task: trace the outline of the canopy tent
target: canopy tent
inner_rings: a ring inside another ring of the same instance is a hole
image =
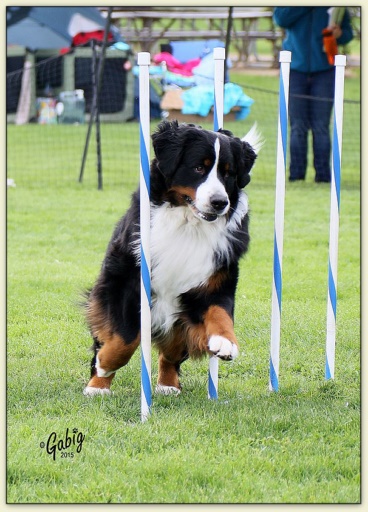
[[[90,32],[98,30],[104,30],[106,24],[106,20],[95,7],[22,7],[8,6],[6,11],[7,17],[7,45],[16,45],[25,47],[31,50],[46,49],[59,49],[70,46],[75,35],[82,32]],[[113,34],[115,42],[122,40],[119,33],[114,26],[109,29]]]

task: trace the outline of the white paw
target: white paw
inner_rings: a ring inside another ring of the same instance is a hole
[[[111,390],[106,388],[97,388],[89,386],[88,386],[83,390],[83,394],[86,396],[108,395],[110,395],[111,394]]]
[[[157,384],[155,389],[155,393],[157,394],[168,395],[179,395],[181,392],[181,390],[173,386],[167,386],[159,384]]]
[[[233,343],[227,339],[218,335],[214,335],[210,337],[208,347],[211,352],[218,357],[225,360],[233,360],[238,356],[239,352],[238,347]]]

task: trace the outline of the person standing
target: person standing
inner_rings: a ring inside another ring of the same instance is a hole
[[[331,182],[330,153],[331,152],[330,123],[333,104],[335,79],[334,56],[337,52],[337,45],[345,45],[353,39],[353,34],[348,9],[342,8],[314,7],[275,7],[273,15],[274,22],[285,30],[285,37],[283,41],[283,50],[292,51],[292,58],[290,68],[289,101],[290,141],[290,170],[289,181],[305,180],[307,167],[308,139],[308,131],[312,131],[313,162],[315,170],[315,182]]]

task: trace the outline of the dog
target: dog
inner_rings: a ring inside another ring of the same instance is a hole
[[[179,394],[183,388],[179,379],[181,364],[189,358],[199,358],[208,354],[229,362],[238,356],[239,346],[234,331],[234,305],[240,258],[247,252],[250,239],[248,229],[249,222],[248,199],[243,189],[250,182],[252,169],[261,144],[256,126],[242,139],[236,137],[228,130],[209,131],[197,125],[165,120],[160,123],[152,136],[154,156],[150,166],[150,208],[151,222],[150,241],[151,263],[151,308],[152,340],[158,350],[158,376],[156,392],[163,394]],[[93,340],[90,380],[84,390],[84,395],[109,394],[112,380],[117,370],[127,364],[140,343],[140,203],[139,189],[133,194],[130,207],[118,223],[109,242],[98,278],[88,296],[85,306],[86,318]]]

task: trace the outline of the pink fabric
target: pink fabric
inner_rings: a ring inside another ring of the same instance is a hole
[[[200,58],[192,59],[185,63],[182,63],[179,61],[168,52],[161,52],[153,57],[153,61],[155,64],[159,64],[165,61],[167,66],[168,71],[186,76],[193,76],[192,69],[200,64],[201,60]]]

